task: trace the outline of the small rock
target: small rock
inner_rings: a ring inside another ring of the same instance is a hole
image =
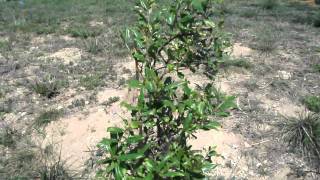
[[[244,143],[245,148],[250,148],[251,146],[249,143],[245,142]]]
[[[287,80],[291,78],[292,76],[290,72],[282,71],[278,71],[278,77],[284,80]]]

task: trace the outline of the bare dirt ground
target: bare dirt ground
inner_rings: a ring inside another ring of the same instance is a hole
[[[298,117],[308,111],[300,99],[308,95],[320,95],[320,74],[312,71],[312,65],[320,63],[320,29],[304,23],[297,23],[295,17],[288,15],[291,11],[284,15],[280,13],[281,9],[270,12],[260,8],[257,4],[245,1],[230,2],[230,9],[226,9],[226,29],[233,34],[231,39],[234,45],[230,53],[231,62],[239,59],[250,64],[249,69],[237,65],[226,68],[220,72],[215,82],[216,86],[227,94],[237,96],[236,102],[239,108],[233,111],[231,116],[220,121],[222,127],[217,131],[197,132],[197,139],[189,140],[195,150],[200,150],[211,145],[217,146],[217,152],[221,155],[215,159],[218,166],[212,174],[212,179],[289,179],[320,179],[319,175],[309,172],[319,164],[314,165],[288,147],[282,136],[283,122],[289,121],[290,117]],[[103,137],[107,136],[106,128],[110,126],[121,126],[121,119],[130,115],[119,106],[121,101],[134,101],[135,94],[127,90],[124,82],[134,76],[134,65],[131,59],[126,55],[116,56],[114,50],[116,45],[111,45],[109,40],[115,38],[109,25],[116,23],[110,17],[99,21],[90,21],[89,25],[93,28],[101,28],[107,30],[96,37],[83,39],[67,34],[32,34],[0,32],[0,41],[6,49],[0,52],[0,90],[5,96],[0,95],[0,104],[5,113],[0,114],[0,128],[9,127],[15,131],[19,131],[22,136],[29,136],[26,132],[31,131],[31,138],[40,137],[41,145],[44,149],[49,145],[54,144],[61,151],[61,155],[71,169],[93,171],[98,154],[96,145]],[[40,95],[35,90],[35,85],[43,83],[54,84],[57,92],[53,92],[52,97]],[[57,118],[48,122],[44,119],[39,118],[45,111],[56,110],[63,113]],[[274,40],[265,44],[259,40],[263,32],[259,27],[270,28],[273,34],[268,38]],[[199,83],[207,80],[197,74],[188,76],[192,83]],[[272,52],[262,52],[260,46],[273,47]],[[297,14],[306,12],[306,8],[302,10],[291,10]],[[61,24],[66,30],[71,23]],[[247,10],[254,14],[244,14]],[[115,97],[120,98],[115,101],[110,100]],[[19,143],[16,147],[26,147]],[[38,127],[37,123],[46,124]]]

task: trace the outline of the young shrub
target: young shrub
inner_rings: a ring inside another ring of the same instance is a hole
[[[213,12],[213,3],[219,0],[174,0],[167,4],[161,4],[154,0],[138,0],[136,7],[138,21],[135,26],[126,30],[123,34],[123,38],[131,52],[136,64],[136,79],[129,81],[128,86],[139,93],[136,104],[121,103],[131,112],[131,118],[123,119],[124,128],[110,127],[106,130],[110,133],[110,138],[104,138],[97,146],[106,153],[100,164],[105,166],[97,174],[97,178],[118,180],[127,179],[143,179],[148,180],[159,179],[204,179],[207,173],[215,167],[211,158],[217,154],[211,146],[205,153],[194,151],[188,141],[199,130],[209,130],[218,128],[219,124],[213,118],[228,116],[230,108],[235,108],[234,97],[223,96],[213,87],[211,82],[196,90],[190,87],[190,83],[182,70],[188,69],[195,73],[200,65],[206,66],[205,76],[214,79],[219,60],[224,54],[224,50],[230,45],[222,29],[223,21],[214,22],[210,16]]]
[[[320,97],[318,96],[308,96],[304,98],[303,101],[303,102],[309,110],[314,112],[319,113],[320,111]]]
[[[305,114],[307,115],[302,115],[298,118],[293,118],[288,120],[290,121],[286,124],[285,123],[284,133],[284,137],[290,146],[291,147],[296,151],[302,153],[306,156],[311,158],[317,157],[318,162],[320,159],[320,118],[319,114]]]

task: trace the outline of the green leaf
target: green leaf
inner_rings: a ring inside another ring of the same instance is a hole
[[[122,128],[114,127],[109,127],[108,129],[107,127],[107,132],[109,132],[115,134],[123,133],[123,129]]]
[[[144,155],[143,153],[132,153],[130,154],[120,155],[119,158],[120,161],[130,161],[139,159],[145,156]]]
[[[216,129],[221,126],[220,123],[219,123],[216,121],[210,121],[210,122],[203,126],[202,129],[207,130]]]
[[[175,66],[173,65],[175,64],[168,64],[167,67],[169,72],[172,72],[173,71]]]
[[[123,180],[124,179],[125,169],[124,169],[119,166],[119,164],[115,165],[115,179],[118,180]]]
[[[138,129],[140,127],[141,123],[137,121],[133,121],[130,123],[130,127],[133,129]]]
[[[184,130],[188,130],[190,128],[193,118],[193,116],[190,112],[185,120],[184,120],[183,124],[183,128]]]
[[[141,87],[141,84],[138,80],[134,79],[132,81],[131,79],[128,83],[129,87],[132,88],[137,88]]]
[[[200,0],[192,0],[191,4],[195,10],[196,9],[198,11],[203,12],[204,10],[204,8],[202,2],[204,1]]]
[[[144,137],[140,135],[134,135],[136,136],[131,136],[127,139],[127,143],[129,144],[133,144],[138,143],[144,140]]]
[[[145,56],[140,52],[134,52],[133,55],[134,59],[139,62],[145,62]]]
[[[222,111],[224,111],[232,108],[236,108],[237,106],[235,103],[235,101],[236,97],[234,96],[230,96],[226,97],[226,98],[223,103],[219,105],[218,109]]]
[[[163,173],[163,177],[183,177],[186,175],[182,172],[178,172],[170,171],[168,172],[164,174]]]

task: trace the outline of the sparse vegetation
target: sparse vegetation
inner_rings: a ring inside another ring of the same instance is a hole
[[[247,69],[250,69],[252,66],[252,64],[247,60],[243,58],[241,59],[234,59],[226,58],[225,60],[220,63],[221,68],[236,67]]]
[[[74,26],[76,27],[71,27],[66,31],[73,37],[79,37],[85,39],[91,37],[97,37],[101,32],[99,30],[95,29],[88,29],[88,27],[82,26]]]
[[[54,121],[58,120],[62,115],[63,113],[61,110],[53,109],[49,110],[46,110],[40,113],[40,114],[35,120],[35,124],[37,127],[41,127],[45,126],[51,122]]]
[[[87,75],[81,78],[80,80],[80,84],[81,86],[86,88],[88,90],[92,90],[96,88],[105,84],[103,78],[105,77],[102,75],[98,74],[94,74],[92,75]]]
[[[88,39],[86,42],[85,40],[85,45],[88,52],[93,54],[97,54],[103,51],[103,46],[99,40],[95,38],[92,38]]]
[[[276,29],[270,25],[262,25],[259,27],[257,27],[255,38],[255,39],[251,47],[254,49],[259,50],[262,54],[266,54],[268,55],[274,51],[276,50],[278,44],[277,43],[279,40],[279,34],[278,34]]]

